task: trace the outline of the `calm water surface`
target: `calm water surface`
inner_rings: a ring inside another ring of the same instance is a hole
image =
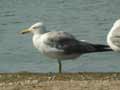
[[[77,37],[77,39],[81,40],[81,39],[89,41],[95,43],[99,43],[106,44],[106,38],[107,34],[112,26],[112,25],[116,19],[120,18],[120,0],[66,0],[0,0],[0,72],[16,72],[21,71],[42,72],[57,72],[58,68],[57,67],[57,61],[55,60],[50,59],[40,54],[32,45],[31,34],[27,35],[24,36],[19,34],[18,32],[28,27],[32,24],[36,22],[40,21],[45,23],[48,30],[55,30],[57,31],[62,30],[71,33]],[[76,60],[63,61],[63,71],[68,72],[92,71],[97,72],[101,72],[120,71],[120,53],[106,52],[104,53],[96,53],[83,55],[79,58]]]

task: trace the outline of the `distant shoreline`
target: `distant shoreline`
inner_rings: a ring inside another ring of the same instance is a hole
[[[71,73],[60,73],[62,74],[56,73],[39,73],[25,72],[18,72],[14,73],[0,73],[0,78],[6,78],[7,79],[8,77],[8,80],[10,75],[12,79],[13,77],[13,81],[15,79],[19,79],[23,77],[25,78],[32,77],[36,78],[39,77],[39,79],[43,79],[43,77],[45,81],[46,80],[50,77],[55,76],[56,77],[55,80],[70,80],[72,78],[74,80],[89,80],[104,79],[120,79],[120,72],[85,72]]]
[[[40,73],[22,72],[19,72],[15,73],[0,73],[0,90],[119,90],[120,86],[120,72],[111,72],[107,73],[101,72],[88,72],[70,73],[65,73],[61,74],[55,73]]]

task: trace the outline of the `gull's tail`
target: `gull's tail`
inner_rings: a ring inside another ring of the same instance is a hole
[[[95,52],[101,52],[110,51],[114,51],[107,45],[97,44],[93,44],[94,49],[95,47]]]

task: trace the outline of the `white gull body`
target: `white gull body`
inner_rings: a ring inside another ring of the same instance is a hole
[[[34,45],[42,54],[52,58],[63,60],[76,58],[81,54],[79,53],[74,53],[68,54],[66,53],[67,54],[64,53],[65,51],[61,45],[60,44],[60,40],[59,40],[61,36],[62,36],[61,40],[64,36],[64,38],[73,39],[74,39],[73,36],[66,33],[62,31],[58,31],[60,32],[48,32],[42,35],[37,35],[36,33],[33,37],[33,43]],[[68,42],[67,40],[66,42]],[[67,45],[66,46],[67,48]]]
[[[115,22],[113,25],[113,26],[107,36],[107,42],[110,47],[115,51],[120,52],[120,19],[116,21]]]
[[[36,48],[44,55],[54,59],[57,59],[59,64],[59,73],[61,73],[62,66],[61,61],[61,60],[65,60],[74,59],[78,57],[82,54],[87,53],[98,52],[111,51],[107,45],[96,44],[92,44],[84,41],[79,41],[72,35],[66,32],[62,31],[51,31],[51,32],[46,30],[45,25],[44,27],[43,23],[39,22],[33,25],[29,28],[25,30],[24,30],[20,33],[24,34],[30,32],[33,34],[33,40],[32,38],[33,44],[35,47]]]

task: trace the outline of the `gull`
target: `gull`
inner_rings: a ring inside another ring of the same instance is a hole
[[[62,71],[62,65],[61,61],[64,60],[75,59],[79,57],[81,55],[86,53],[101,52],[107,51],[111,51],[111,50],[108,45],[97,44],[93,44],[85,41],[86,40],[80,40],[82,41],[77,40],[74,36],[66,32],[62,31],[48,31],[45,26],[42,22],[37,22],[27,29],[21,31],[21,34],[25,34],[29,32],[31,32],[33,35],[32,39],[33,43],[33,44],[35,47],[36,48],[44,55],[53,59],[56,59],[58,61],[59,69],[59,73],[63,72]]]
[[[116,20],[111,29],[107,36],[107,42],[108,44],[111,48],[112,49],[115,51],[120,52],[120,19],[119,19],[117,20]]]

